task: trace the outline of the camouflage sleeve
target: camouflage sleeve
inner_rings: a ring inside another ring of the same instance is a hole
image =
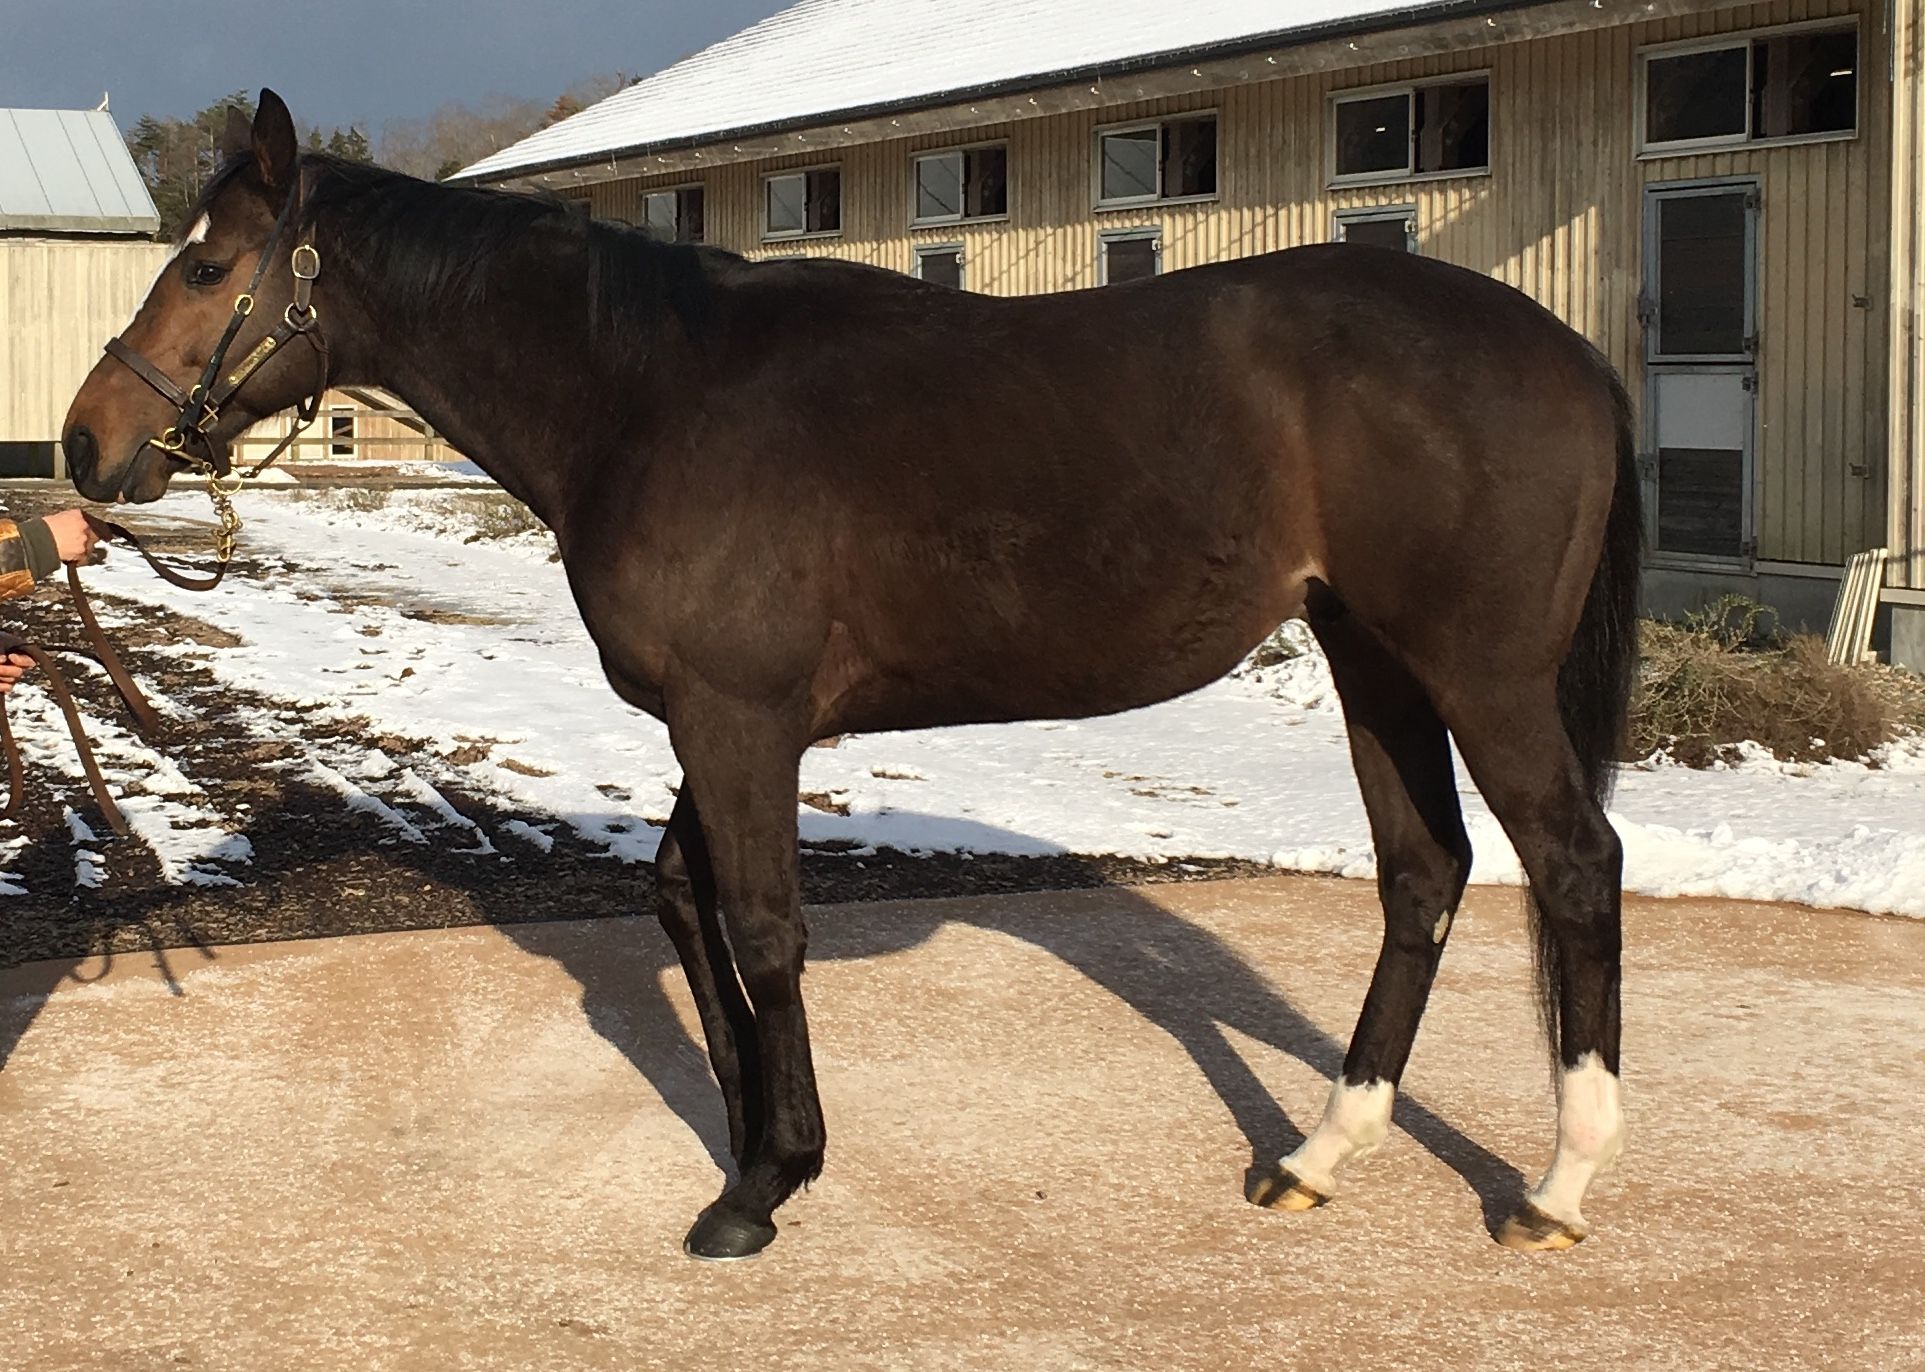
[[[37,580],[49,574],[59,565],[52,534],[42,519],[31,519],[22,524],[0,516],[0,600],[15,598],[28,592]]]

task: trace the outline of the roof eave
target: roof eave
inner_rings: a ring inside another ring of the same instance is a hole
[[[446,179],[448,184],[485,185],[581,168],[624,158],[686,150],[839,123],[849,123],[1047,89],[1100,75],[1118,76],[1179,66],[1187,62],[1232,58],[1254,52],[1281,50],[1335,39],[1389,31],[1436,19],[1527,7],[1546,0],[1437,0],[1365,17],[1334,20],[1315,25],[1133,57],[1099,67],[1069,68],[863,106],[817,112],[793,118],[700,133],[684,137],[601,149],[594,153],[520,164],[477,175],[464,171]]]
[[[159,217],[122,217],[0,214],[0,233],[56,233],[114,237],[152,236],[158,232],[160,225]]]

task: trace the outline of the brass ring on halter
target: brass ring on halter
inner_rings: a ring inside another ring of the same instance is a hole
[[[304,331],[314,324],[318,316],[318,310],[310,304],[303,312],[297,304],[290,302],[284,312],[284,319],[288,326],[298,331]],[[297,311],[301,311],[303,318],[296,318]]]
[[[165,432],[152,440],[155,446],[166,452],[181,452],[185,449],[186,438],[177,427],[170,426]]]
[[[255,303],[254,298],[250,293],[243,293],[236,298],[234,307],[235,313],[243,317],[250,315]]]

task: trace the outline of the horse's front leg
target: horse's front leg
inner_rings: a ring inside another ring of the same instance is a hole
[[[783,711],[750,705],[697,685],[677,692],[668,710],[671,740],[685,771],[685,784],[700,796],[700,825],[742,988],[753,1010],[755,1054],[759,1067],[761,1130],[753,1139],[739,1177],[697,1220],[684,1243],[690,1255],[711,1259],[741,1258],[758,1251],[775,1237],[773,1210],[821,1170],[825,1137],[800,986],[806,942],[800,907],[796,792],[805,732]],[[759,1081],[744,1073],[744,1087],[752,1091]]]
[[[714,876],[692,788],[685,782],[676,800],[656,857],[659,920],[678,953],[706,1038],[711,1064],[725,1103],[732,1155],[741,1171],[759,1139],[762,1116],[761,1086],[755,1019],[739,983],[733,959],[719,922]]]

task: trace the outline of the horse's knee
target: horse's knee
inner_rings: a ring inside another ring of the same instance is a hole
[[[806,954],[806,935],[799,921],[783,919],[731,923],[730,930],[736,965],[744,990],[758,1007],[787,1001],[796,996]]]

